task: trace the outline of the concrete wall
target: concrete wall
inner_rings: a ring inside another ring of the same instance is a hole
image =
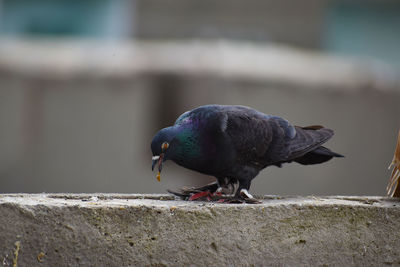
[[[281,169],[273,167],[264,171],[254,180],[252,191],[259,194],[340,194],[383,195],[389,174],[387,167],[392,158],[397,132],[399,128],[400,100],[398,73],[376,62],[347,59],[271,45],[259,46],[246,43],[202,42],[142,42],[117,44],[70,40],[55,41],[45,40],[17,40],[1,39],[0,47],[0,192],[164,192],[168,188],[202,184],[212,179],[180,168],[171,163],[166,163],[161,184],[156,182],[155,174],[150,172],[150,141],[157,130],[173,123],[178,115],[199,105],[211,103],[248,105],[266,113],[284,116],[296,125],[322,124],[335,130],[336,134],[327,146],[347,157],[317,166],[288,165]]]
[[[369,197],[266,197],[260,205],[203,203],[171,200],[170,196],[150,195],[65,195],[61,194],[53,195],[4,195],[0,196],[0,259],[3,266],[57,266],[380,266],[387,265],[396,266],[400,264],[399,200]]]

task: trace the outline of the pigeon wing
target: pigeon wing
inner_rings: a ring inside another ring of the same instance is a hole
[[[296,136],[287,142],[287,159],[290,160],[300,157],[309,152],[319,147],[333,136],[334,132],[330,129],[324,128],[321,126],[315,127],[317,126],[301,127],[295,126],[296,132]]]
[[[227,112],[225,121],[226,123],[225,132],[229,137],[237,155],[237,163],[242,164],[251,164],[260,167],[265,167],[267,162],[275,160],[269,157],[271,149],[275,151],[273,157],[279,159],[286,156],[284,151],[286,139],[289,139],[295,135],[295,131],[293,126],[285,120],[279,117],[266,115],[252,110],[247,110],[245,109],[234,112]]]

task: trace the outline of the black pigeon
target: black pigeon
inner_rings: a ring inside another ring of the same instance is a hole
[[[185,196],[189,193],[196,193],[203,198],[205,190],[211,194],[222,192],[233,194],[235,200],[246,199],[255,200],[248,192],[252,179],[256,177],[261,170],[272,165],[280,167],[283,163],[296,162],[304,165],[324,163],[334,157],[344,157],[321,145],[333,136],[333,130],[318,126],[298,127],[291,124],[286,120],[277,116],[267,115],[248,107],[242,106],[206,105],[186,112],[179,117],[173,126],[162,129],[154,136],[151,145],[153,155],[152,170],[158,162],[158,180],[164,161],[171,160],[179,165],[198,172],[216,177],[217,182],[197,189],[187,190],[183,193],[175,193],[181,196]]]

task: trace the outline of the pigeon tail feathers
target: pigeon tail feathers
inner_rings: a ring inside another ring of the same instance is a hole
[[[343,155],[336,153],[325,147],[321,146],[314,150],[310,152],[309,152],[302,156],[293,160],[296,162],[303,165],[309,165],[322,163],[328,161],[334,157],[344,157]]]

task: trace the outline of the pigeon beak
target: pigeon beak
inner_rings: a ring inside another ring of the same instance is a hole
[[[159,172],[161,172],[163,164],[164,153],[160,154],[160,156],[158,162],[158,168]]]
[[[158,156],[153,156],[152,159],[152,171],[153,171],[156,164],[157,162],[158,164],[158,173],[156,177],[159,182],[160,182],[162,166],[163,162],[164,155],[163,153]]]
[[[154,168],[157,162],[158,162],[159,156],[153,156],[152,159],[152,168],[151,166],[152,170],[153,172],[154,170]]]

